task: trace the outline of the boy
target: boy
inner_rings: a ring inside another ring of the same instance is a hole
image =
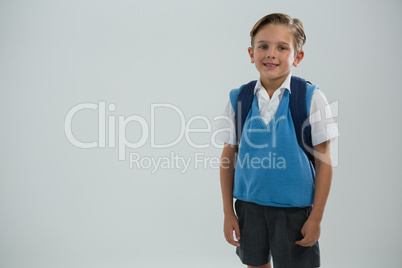
[[[252,105],[238,143],[235,128],[235,110],[239,89],[232,90],[225,114],[230,120],[230,132],[223,139],[224,143],[220,173],[224,214],[224,234],[227,242],[237,247],[236,252],[242,262],[250,267],[270,268],[271,256],[276,268],[308,268],[320,266],[320,261],[318,239],[320,235],[320,225],[329,193],[332,177],[332,169],[329,142],[339,135],[327,105],[325,97],[317,87],[309,84],[306,99],[310,105],[306,108],[310,115],[311,134],[313,147],[314,163],[309,162],[307,155],[298,144],[289,107],[289,96],[295,88],[290,88],[292,66],[297,66],[305,56],[302,48],[306,39],[301,21],[284,14],[275,13],[267,15],[257,22],[250,33],[252,46],[247,50],[260,75],[255,85]],[[237,199],[233,210],[233,198]],[[218,122],[217,129],[224,127]],[[232,237],[235,232],[236,240]]]

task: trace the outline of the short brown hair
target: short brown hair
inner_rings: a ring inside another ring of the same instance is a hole
[[[250,33],[251,41],[251,47],[253,47],[254,41],[254,37],[263,26],[270,24],[280,25],[284,25],[288,27],[293,37],[294,47],[296,56],[301,50],[306,41],[306,36],[304,32],[303,24],[300,20],[296,18],[292,18],[286,14],[278,13],[273,13],[268,15],[267,15],[262,18],[255,24]]]

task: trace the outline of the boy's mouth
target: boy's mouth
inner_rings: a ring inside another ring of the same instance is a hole
[[[264,66],[271,67],[276,67],[280,64],[267,63],[264,63]]]
[[[272,70],[276,69],[276,67],[280,64],[267,63],[263,63],[263,64],[266,68],[268,70]]]

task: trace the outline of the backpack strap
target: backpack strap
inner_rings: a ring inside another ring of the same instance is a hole
[[[289,104],[291,114],[296,134],[297,140],[299,145],[306,154],[308,158],[314,166],[314,156],[310,153],[313,147],[312,142],[311,131],[311,127],[308,120],[309,116],[309,112],[306,103],[307,83],[312,84],[300,77],[292,76],[290,85],[291,89]]]
[[[242,134],[242,131],[248,114],[251,108],[254,96],[254,89],[257,81],[255,80],[254,80],[240,87],[240,92],[239,92],[235,108],[235,122],[236,132],[238,143],[239,145]]]

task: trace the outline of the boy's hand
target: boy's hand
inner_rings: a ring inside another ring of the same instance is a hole
[[[302,234],[304,238],[301,240],[294,242],[298,245],[305,247],[312,247],[318,240],[320,236],[321,229],[320,222],[314,221],[309,218],[305,223],[301,231]]]
[[[225,215],[224,220],[224,233],[226,241],[232,245],[237,247],[241,245],[240,244],[238,241],[234,240],[233,231],[235,232],[236,239],[239,240],[240,238],[240,230],[237,217],[232,213],[233,214]]]

